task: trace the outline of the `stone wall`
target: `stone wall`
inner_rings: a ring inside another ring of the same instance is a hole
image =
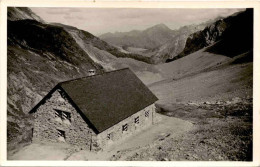
[[[33,141],[42,141],[61,142],[66,142],[70,144],[75,145],[82,149],[90,149],[90,145],[92,142],[92,149],[97,150],[99,149],[96,142],[96,135],[94,132],[83,119],[62,93],[62,91],[58,89],[52,94],[50,98],[45,101],[45,103],[40,106],[34,114],[35,118],[33,133]],[[57,110],[64,111],[70,113],[71,120],[65,119],[61,119],[56,113],[55,109]],[[65,132],[65,141],[64,141],[63,137],[59,137],[59,133],[58,129]]]
[[[97,151],[106,146],[124,138],[128,137],[134,133],[139,131],[152,124],[155,114],[155,105],[153,104],[136,113],[124,120],[97,135],[95,133],[88,125],[83,119],[73,106],[69,103],[68,99],[63,94],[61,90],[57,89],[51,96],[51,97],[44,102],[37,110],[34,114],[35,120],[33,134],[33,142],[41,141],[60,142],[65,142],[76,146],[82,149],[88,150],[92,150]],[[62,119],[58,116],[56,110],[64,111],[65,112],[70,113],[70,119]],[[122,131],[122,125],[128,124],[127,131]],[[59,131],[65,132],[65,138],[59,136]],[[139,123],[137,124],[134,119],[139,117]],[[150,116],[146,117],[145,114],[148,110]],[[110,139],[108,139],[108,134],[111,134]]]
[[[108,145],[112,144],[117,141],[121,140],[128,137],[134,133],[138,132],[139,131],[152,124],[155,119],[155,105],[153,104],[136,113],[126,119],[122,121],[110,128],[104,131],[97,135],[97,139],[98,145],[102,148],[106,147]],[[122,131],[122,126],[126,124],[128,124],[128,128],[127,131]],[[135,122],[135,118],[136,118],[139,117],[139,124],[136,124]],[[145,112],[148,111],[149,111],[149,116],[147,117],[145,117]],[[110,139],[108,139],[108,134],[112,134],[111,135]]]

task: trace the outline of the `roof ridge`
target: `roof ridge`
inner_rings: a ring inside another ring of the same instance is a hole
[[[109,73],[116,72],[128,69],[131,70],[127,67],[125,68],[123,68],[115,70],[102,73],[94,75],[82,77],[69,80],[60,82],[59,81],[58,85],[73,81],[74,81],[87,78],[98,76],[105,75]]]

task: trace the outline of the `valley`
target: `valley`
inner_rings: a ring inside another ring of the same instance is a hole
[[[158,111],[158,122],[152,127],[137,134],[140,141],[148,137],[152,141],[140,142],[136,142],[142,145],[137,145],[132,142],[138,139],[134,136],[123,140],[119,147],[118,143],[110,146],[106,150],[96,153],[91,153],[84,151],[73,150],[73,147],[61,145],[55,145],[55,150],[59,150],[64,156],[58,157],[48,153],[52,148],[47,149],[49,143],[43,143],[40,145],[33,145],[27,146],[22,150],[10,156],[10,159],[27,159],[26,156],[31,159],[30,152],[37,149],[45,150],[46,159],[67,160],[130,160],[165,161],[188,160],[248,160],[252,159],[252,142],[250,139],[252,135],[252,78],[250,77],[252,72],[252,63],[248,63],[241,65],[234,65],[230,67],[223,67],[213,70],[185,77],[178,79],[161,81],[150,85],[150,88],[160,100],[156,103]],[[36,155],[35,159],[42,159]],[[231,85],[230,83],[236,83]]]
[[[7,124],[8,154],[8,160],[108,160],[153,161],[213,161],[252,161],[253,111],[253,51],[252,10],[248,9],[223,19],[214,20],[196,25],[183,26],[177,30],[172,30],[162,23],[142,31],[135,31],[120,33],[108,33],[97,37],[86,31],[67,25],[56,23],[47,23],[27,8],[8,8],[8,42],[7,69],[8,93],[7,108],[8,120]],[[155,124],[133,136],[118,143],[114,143],[104,150],[96,153],[78,149],[65,143],[31,143],[31,129],[33,125],[33,119],[28,113],[33,106],[38,103],[49,90],[59,82],[88,75],[88,69],[94,69],[98,74],[127,67],[131,69],[140,79],[159,99],[156,103],[157,113],[157,119]],[[247,33],[238,36],[242,31]],[[31,157],[32,152],[38,153]],[[244,24],[251,26],[240,26]]]

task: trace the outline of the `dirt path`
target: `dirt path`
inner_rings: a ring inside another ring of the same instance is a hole
[[[157,113],[157,122],[153,125],[145,129],[138,132],[132,136],[121,141],[114,143],[109,146],[103,151],[96,153],[91,153],[87,151],[83,150],[72,154],[74,151],[72,147],[66,144],[58,143],[34,143],[24,147],[20,150],[7,158],[10,160],[110,160],[116,157],[121,157],[118,159],[122,160],[128,156],[134,154],[144,147],[167,136],[173,138],[188,131],[192,129],[193,125],[189,122],[176,118],[165,116]]]
[[[143,147],[153,143],[154,141],[158,140],[167,136],[173,138],[188,131],[192,129],[193,126],[190,122],[182,120],[177,118],[169,117],[157,114],[159,118],[160,116],[160,121],[157,123],[151,126],[147,129],[140,131],[134,135],[119,142],[113,144],[107,147],[104,151],[96,153],[90,153],[86,151],[82,151],[75,153],[70,157],[69,156],[68,160],[109,160],[114,157],[120,157],[120,160],[122,160],[126,157],[137,152]]]
[[[31,143],[33,144],[24,147],[13,155],[8,157],[8,160],[62,160],[66,158],[71,153],[69,153],[71,149],[69,145],[60,143]]]

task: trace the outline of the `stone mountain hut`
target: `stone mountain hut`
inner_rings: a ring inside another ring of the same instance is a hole
[[[59,83],[29,112],[33,114],[35,119],[33,131],[33,141],[65,142],[77,146],[82,149],[99,150],[105,147],[107,144],[115,142],[132,134],[143,128],[152,124],[155,110],[155,106],[154,104],[158,99],[142,82],[132,71],[128,68],[72,80]]]

